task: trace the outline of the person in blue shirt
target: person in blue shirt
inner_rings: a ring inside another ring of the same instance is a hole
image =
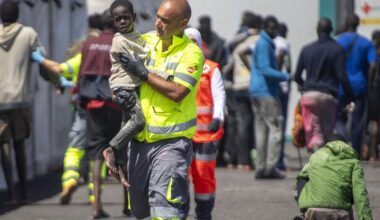
[[[343,110],[347,102],[346,96],[341,87],[339,93],[338,111],[336,127],[336,132],[346,138],[351,137],[352,145],[360,155],[361,151],[362,137],[366,122],[366,114],[368,83],[368,78],[372,76],[375,72],[376,52],[373,43],[365,37],[358,34],[357,32],[357,28],[360,22],[360,18],[355,14],[350,14],[346,20],[346,29],[347,31],[338,36],[336,40],[338,44],[344,48],[346,58],[345,67],[351,87],[356,97],[355,106],[355,110],[352,114],[352,118],[350,126],[350,135],[347,130],[346,127],[348,115]]]
[[[283,114],[281,110],[281,106],[279,100],[279,82],[282,81],[290,80],[289,74],[278,71],[274,50],[275,50],[273,39],[277,36],[278,28],[278,22],[276,18],[272,16],[268,16],[264,21],[264,28],[260,35],[255,47],[252,52],[251,76],[250,81],[249,92],[251,97],[252,105],[255,117],[255,135],[257,151],[257,155],[255,163],[256,169],[255,179],[268,178],[272,178],[277,179],[286,177],[276,167],[280,153],[281,132],[283,123]]]

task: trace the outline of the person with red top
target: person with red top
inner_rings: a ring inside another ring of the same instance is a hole
[[[87,125],[88,155],[90,160],[94,160],[93,171],[93,176],[94,189],[93,191],[95,198],[93,205],[93,218],[102,218],[110,216],[103,210],[100,197],[101,193],[101,169],[104,158],[102,153],[105,148],[109,146],[110,141],[120,129],[121,115],[121,110],[117,105],[112,102],[112,96],[108,80],[111,74],[111,67],[110,50],[112,46],[112,40],[114,35],[113,28],[113,20],[108,9],[102,15],[102,22],[104,26],[104,30],[96,37],[90,38],[84,42],[82,50],[82,58],[79,75],[79,94],[81,105],[86,109]]]
[[[211,214],[215,201],[216,185],[215,168],[219,142],[223,138],[224,130],[222,125],[224,120],[225,92],[221,75],[220,69],[218,64],[208,59],[204,60],[203,73],[200,80],[196,98],[197,118],[197,123],[196,132],[192,140],[194,153],[192,163],[189,171],[194,185],[194,196],[196,204],[195,208],[197,219],[211,219]],[[186,28],[185,33],[190,39],[194,41],[200,46],[202,41],[201,35],[197,29],[191,28]]]

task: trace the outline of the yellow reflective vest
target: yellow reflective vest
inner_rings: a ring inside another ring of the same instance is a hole
[[[166,52],[162,52],[162,42],[157,36],[155,32],[151,32],[142,36],[151,51],[146,60],[146,66],[152,70],[165,72],[173,77],[173,81],[182,85],[190,90],[189,94],[179,102],[175,102],[167,97],[159,93],[145,82],[140,85],[140,99],[142,110],[146,120],[145,129],[136,136],[138,141],[145,141],[150,143],[169,138],[184,137],[191,139],[195,133],[196,125],[196,104],[195,100],[197,91],[198,83],[202,73],[203,68],[203,55],[199,47],[184,35],[180,37],[173,36],[173,43]]]
[[[81,63],[82,53],[79,53],[77,54],[68,60],[63,63],[60,64],[60,67],[62,71],[63,76],[68,79],[75,83],[77,82],[80,66]]]

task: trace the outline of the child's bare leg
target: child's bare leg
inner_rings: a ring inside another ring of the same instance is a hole
[[[95,200],[93,204],[93,217],[94,219],[101,218],[105,218],[109,217],[109,214],[104,211],[102,207],[101,198],[101,174],[102,164],[102,160],[98,159],[94,161],[93,174],[94,192]]]

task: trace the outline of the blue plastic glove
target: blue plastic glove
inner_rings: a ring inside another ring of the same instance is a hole
[[[42,54],[42,52],[40,48],[38,47],[37,47],[33,49],[31,57],[33,61],[34,61],[41,64],[45,58]]]
[[[73,87],[73,85],[72,81],[67,80],[65,77],[61,76],[60,76],[59,80],[60,82],[60,86],[64,88],[68,88]]]

